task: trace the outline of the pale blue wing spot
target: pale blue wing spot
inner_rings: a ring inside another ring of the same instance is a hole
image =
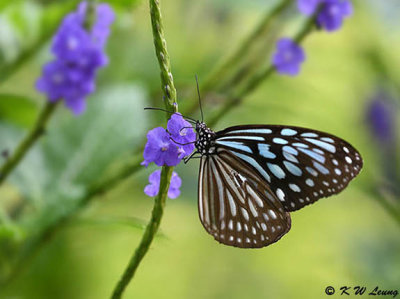
[[[276,157],[276,155],[269,150],[270,145],[266,144],[258,144],[258,148],[259,152],[260,155],[266,158],[273,159],[277,158]]]
[[[216,141],[223,140],[232,140],[239,139],[248,140],[265,141],[265,139],[263,137],[259,136],[223,136],[225,137],[220,137],[216,139]]]
[[[332,138],[328,137],[322,137],[321,140],[332,143],[334,143],[334,140]]]
[[[304,137],[309,137],[313,138],[318,137],[318,134],[312,132],[308,132],[306,133],[302,133],[301,136]]]
[[[268,134],[272,133],[272,130],[270,129],[263,129],[259,128],[261,129],[242,129],[229,132],[228,132],[229,134],[244,133],[253,133],[264,134]]]
[[[286,139],[278,138],[273,138],[273,142],[277,144],[286,144],[289,142],[285,140]]]
[[[307,149],[299,148],[299,152],[300,151],[304,153],[313,159],[321,163],[324,163],[325,161],[325,157],[314,152]]]
[[[285,166],[293,175],[300,176],[302,175],[302,173],[301,169],[292,163],[287,161],[285,161],[283,162]]]
[[[289,128],[286,128],[281,130],[281,135],[288,136],[292,136],[297,134],[297,131],[294,130]]]
[[[313,144],[318,146],[330,152],[334,153],[336,152],[336,148],[332,145],[328,143],[318,140],[307,138],[304,139],[308,141],[308,142],[313,143]]]
[[[313,164],[316,169],[323,174],[327,175],[328,174],[330,173],[329,170],[317,162],[314,161]]]
[[[275,164],[267,163],[268,168],[269,168],[273,175],[279,179],[281,179],[285,178],[285,172],[279,166]]]
[[[216,144],[222,145],[233,149],[239,149],[246,152],[251,153],[253,153],[251,149],[247,146],[242,143],[238,142],[230,141],[218,141],[220,140],[216,141]]]
[[[292,145],[299,148],[308,148],[308,145],[301,143],[293,143]]]
[[[316,148],[311,149],[315,152],[320,154],[323,155],[325,154],[323,151],[317,148]]]
[[[301,190],[298,185],[294,184],[289,184],[290,189],[294,191],[295,192],[300,192]]]
[[[290,146],[285,145],[287,146],[283,146],[282,150],[285,152],[295,155],[299,154],[298,153],[298,151],[292,147]]]
[[[279,187],[276,191],[276,194],[279,199],[279,200],[284,201],[285,195],[285,194]],[[270,211],[272,211],[271,209]]]
[[[270,176],[267,173],[254,159],[244,154],[242,154],[232,151],[232,153],[252,166],[269,182],[271,182]]]
[[[296,163],[299,163],[298,159],[293,155],[284,151],[283,152],[283,156],[284,156],[286,160]]]
[[[318,172],[314,169],[310,167],[307,166],[306,169],[310,174],[314,176],[318,176]]]
[[[306,183],[308,186],[313,187],[315,185],[313,180],[308,178],[306,181]]]

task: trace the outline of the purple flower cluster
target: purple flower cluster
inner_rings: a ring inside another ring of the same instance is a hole
[[[147,167],[152,161],[158,166],[168,165],[167,166],[177,166],[183,158],[191,154],[195,147],[194,142],[196,139],[196,135],[191,125],[180,114],[176,113],[171,116],[171,117],[167,125],[168,131],[161,127],[158,127],[149,131],[147,135],[147,141],[143,155],[145,160],[141,163]]]
[[[147,167],[152,161],[159,166],[167,165],[168,166],[177,166],[183,158],[191,154],[195,147],[194,143],[196,139],[196,135],[191,124],[184,119],[181,114],[176,113],[172,115],[167,124],[167,130],[161,127],[154,128],[147,133],[147,141],[143,155],[145,160],[141,163]],[[154,196],[158,194],[160,181],[160,175],[161,171],[157,170],[150,175],[149,178],[150,185],[147,185],[143,192],[149,196]],[[170,187],[168,193],[168,197],[173,198],[178,197],[180,193],[179,189],[181,185],[181,180],[178,175],[174,172],[171,179]]]
[[[149,177],[149,182],[150,184],[146,186],[144,190],[145,194],[151,197],[153,197],[157,195],[159,191],[160,182],[161,174],[161,170],[155,170]],[[173,172],[171,179],[169,188],[168,193],[168,197],[172,199],[173,199],[177,198],[180,194],[180,189],[179,189],[182,183],[181,179],[176,172]]]
[[[319,26],[323,28],[327,31],[334,31],[338,30],[342,26],[344,18],[350,16],[353,12],[353,8],[351,2],[348,0],[297,0],[298,8],[303,14],[308,15],[312,15],[320,3],[322,6],[317,16],[317,22]]]
[[[316,23],[327,31],[333,31],[337,30],[342,26],[344,17],[350,16],[353,12],[353,8],[351,2],[348,0],[297,0],[298,9],[305,15],[313,15],[320,4],[321,8],[316,17]],[[277,43],[277,48],[272,58],[272,63],[278,72],[282,74],[293,76],[297,75],[300,71],[300,66],[305,60],[305,54],[303,49],[291,39],[287,38],[281,38]]]
[[[279,73],[288,75],[293,76],[297,75],[300,71],[300,67],[301,63],[305,61],[305,54],[303,49],[289,38],[281,38],[277,43],[277,50],[273,56],[272,61],[273,64]]]
[[[97,69],[108,64],[108,59],[104,52],[104,47],[110,32],[109,28],[114,20],[114,14],[111,8],[108,4],[98,4],[93,10],[95,21],[90,28],[84,28],[87,21],[87,15],[91,12],[87,2],[82,2],[79,6],[76,12],[72,12],[65,17],[53,40],[51,51],[54,55],[55,59],[44,66],[42,75],[36,83],[36,88],[47,95],[49,101],[53,102],[64,99],[66,106],[75,114],[80,114],[85,110],[86,106],[85,98],[95,90],[95,82]]]
[[[395,118],[396,108],[393,104],[390,97],[383,91],[379,91],[371,100],[368,104],[366,116],[368,125],[373,136],[382,144],[391,144],[394,142],[396,134],[395,131],[396,126],[395,125],[396,121]]]

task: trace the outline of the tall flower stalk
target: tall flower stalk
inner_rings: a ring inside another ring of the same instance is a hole
[[[88,95],[94,92],[97,69],[107,64],[108,60],[104,52],[104,46],[109,34],[109,27],[115,18],[113,12],[107,4],[100,4],[95,6],[84,1],[78,7],[77,11],[69,13],[63,20],[61,25],[54,37],[51,50],[55,57],[53,61],[48,62],[43,68],[42,76],[37,80],[36,85],[37,90],[46,94],[47,100],[36,122],[27,135],[20,143],[10,157],[0,168],[0,186],[18,164],[43,133],[49,120],[54,112],[57,105],[63,99],[67,107],[75,114],[81,114],[85,109],[85,100]],[[87,21],[95,18],[94,22]]]
[[[259,38],[262,37],[266,30],[270,28],[272,23],[281,15],[283,11],[287,9],[293,2],[293,0],[282,0],[276,4],[273,8],[262,17],[260,21],[255,27],[243,41],[235,51],[216,67],[208,77],[206,81],[201,85],[201,89],[204,91],[212,89],[214,84],[219,81],[226,75],[230,68],[240,62],[242,58],[247,54],[250,49]],[[197,109],[196,104],[191,110]]]
[[[41,111],[34,125],[30,130],[26,136],[20,143],[10,157],[8,157],[5,163],[1,166],[0,171],[0,186],[19,163],[25,156],[28,151],[43,134],[47,125],[47,124],[57,105],[57,102],[47,102]]]
[[[120,298],[133,277],[140,263],[146,254],[159,228],[163,214],[171,179],[173,172],[173,167],[169,166],[163,166],[161,173],[160,187],[158,194],[155,199],[151,218],[147,226],[140,242],[115,288],[112,295],[113,299]],[[149,0],[150,12],[153,36],[155,49],[160,69],[161,81],[161,85],[164,95],[165,106],[166,110],[178,112],[177,95],[173,80],[170,63],[169,55],[167,49],[167,44],[164,35],[164,31],[159,0]],[[167,113],[167,119],[170,117]]]

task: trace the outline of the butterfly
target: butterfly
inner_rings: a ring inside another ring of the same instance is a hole
[[[364,163],[358,151],[346,141],[333,135],[315,130],[292,126],[270,125],[242,125],[230,127],[217,132],[212,131],[203,121],[197,121],[195,127],[197,133],[196,150],[189,158],[200,155],[200,165],[198,181],[198,203],[200,219],[204,227],[218,242],[231,246],[243,248],[260,248],[276,242],[290,230],[291,224],[290,212],[296,211],[322,198],[336,194],[343,190],[360,171]]]
[[[196,150],[189,156],[184,158],[185,163],[194,158],[200,158],[198,182],[198,210],[200,220],[207,232],[219,242],[226,245],[243,248],[261,248],[276,242],[291,229],[291,213],[319,200],[318,199],[340,193],[361,171],[363,163],[360,153],[350,144],[344,140],[331,134],[311,129],[293,126],[273,125],[244,125],[234,126],[215,132],[204,123],[198,80],[196,75],[197,90],[201,117],[201,121],[183,115],[188,122],[195,126],[197,137],[194,142]],[[152,110],[159,110],[174,114],[173,112],[158,108],[144,108]]]

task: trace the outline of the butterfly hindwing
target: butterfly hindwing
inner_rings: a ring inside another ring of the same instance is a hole
[[[202,156],[199,174],[199,215],[204,228],[218,241],[227,245],[245,248],[257,248],[266,246],[279,240],[283,235],[289,231],[291,222],[289,213],[285,212],[281,203],[268,186],[263,178],[244,162],[228,151],[221,149],[214,155]]]
[[[286,211],[295,211],[321,198],[338,193],[344,189],[348,184],[360,171],[362,167],[362,160],[360,154],[347,142],[335,136],[314,130],[290,126],[266,125],[248,125],[231,127],[216,133],[214,143],[217,153],[222,149],[230,153],[244,162],[266,182],[273,193],[281,202]]]

